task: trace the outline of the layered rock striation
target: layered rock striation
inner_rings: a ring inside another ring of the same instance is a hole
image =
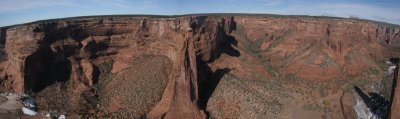
[[[209,116],[220,118],[231,117],[233,113],[251,116],[253,114],[241,111],[224,111],[225,106],[229,106],[230,102],[221,102],[212,96],[220,96],[221,89],[216,87],[223,76],[227,73],[238,79],[269,79],[293,75],[303,79],[318,80],[330,80],[343,79],[348,76],[359,76],[366,73],[381,72],[378,62],[389,57],[399,56],[400,38],[400,28],[367,21],[360,21],[348,19],[328,18],[258,16],[237,15],[233,17],[226,15],[189,15],[176,17],[146,16],[122,16],[88,17],[43,21],[8,27],[0,29],[1,56],[0,69],[0,92],[22,92],[34,94],[38,100],[39,110],[55,109],[61,112],[84,114],[88,116],[111,116],[126,115],[120,118],[136,117],[159,118],[205,118]],[[210,107],[213,112],[206,115],[205,111],[211,111],[205,108],[218,103],[219,107]],[[53,100],[57,98],[63,98],[66,100]],[[153,70],[159,67],[163,70]],[[153,63],[146,61],[158,61]],[[132,93],[123,90],[131,90]],[[128,108],[133,110],[122,110]],[[240,92],[240,89],[233,89]],[[151,86],[151,90],[146,89]],[[230,98],[235,100],[240,98]],[[140,105],[145,107],[136,107]]]

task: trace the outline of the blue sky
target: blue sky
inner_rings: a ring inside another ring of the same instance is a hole
[[[259,13],[274,14],[297,15],[314,15],[318,16],[322,15],[329,16],[346,17],[353,16],[361,18],[387,22],[396,24],[400,24],[400,0],[0,0],[0,26],[24,23],[44,19],[70,17],[75,16],[100,15],[123,14],[147,14],[170,15],[197,13]]]

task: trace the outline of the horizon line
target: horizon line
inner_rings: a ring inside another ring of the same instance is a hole
[[[324,18],[339,19],[354,20],[368,22],[372,22],[376,24],[388,26],[391,26],[400,27],[400,24],[391,23],[383,21],[374,20],[362,18],[342,17],[338,16],[320,15],[305,15],[307,14],[301,15],[280,14],[262,13],[242,13],[238,12],[234,13],[219,13],[215,12],[217,13],[198,13],[178,14],[115,14],[95,15],[87,15],[77,16],[65,17],[53,18],[36,20],[29,22],[22,23],[9,25],[1,26],[0,27],[1,28],[10,28],[19,26],[32,24],[51,21],[56,20],[54,21],[59,21],[73,19],[91,18],[100,17],[153,17],[157,18],[168,17],[174,18],[173,17],[194,16],[247,16],[245,15],[253,16],[257,16],[270,15],[270,17],[279,17],[277,16],[284,17],[307,17]]]

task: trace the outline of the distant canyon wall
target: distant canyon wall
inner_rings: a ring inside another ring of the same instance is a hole
[[[158,55],[167,57],[173,62],[167,84],[161,100],[147,116],[152,117],[160,117],[164,115],[175,119],[176,113],[185,110],[193,110],[185,117],[204,117],[204,113],[197,107],[198,95],[198,75],[199,63],[211,63],[223,54],[227,54],[231,56],[245,56],[252,57],[245,61],[250,63],[265,62],[263,70],[260,65],[249,68],[234,62],[223,62],[210,66],[212,70],[224,65],[233,70],[233,74],[245,79],[254,76],[261,76],[265,78],[276,77],[281,75],[294,74],[300,78],[328,80],[360,75],[367,73],[381,72],[378,63],[390,57],[398,57],[400,53],[400,28],[377,24],[373,22],[345,19],[298,17],[244,16],[196,16],[166,17],[148,17],[144,16],[136,17],[90,17],[69,19],[51,20],[3,28],[0,31],[0,38],[2,55],[0,65],[0,92],[39,92],[58,82],[67,82],[71,89],[77,89],[72,94],[79,95],[88,90],[102,78],[102,73],[117,74],[127,68],[135,58],[145,55]],[[110,72],[101,72],[102,63],[112,60]],[[182,106],[171,101],[172,97],[178,97],[187,103]],[[251,73],[258,73],[261,75],[251,75]],[[72,103],[78,99],[71,99]]]

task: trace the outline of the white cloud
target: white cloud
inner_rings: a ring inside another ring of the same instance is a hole
[[[158,3],[157,5],[155,2],[148,0],[144,0],[146,1],[142,1],[142,6],[139,8],[143,9],[154,8],[158,7]]]
[[[154,2],[150,0],[133,1],[125,0],[87,0],[83,1],[79,0],[1,0],[0,3],[0,13],[9,12],[21,11],[33,9],[49,7],[54,6],[75,7],[80,7],[87,8],[92,7],[90,8],[97,7],[117,7],[120,9],[144,9],[153,8],[159,6]]]
[[[271,10],[272,12],[280,14],[286,14],[307,15],[325,15],[327,14],[331,16],[347,17],[352,16],[357,16],[361,18],[367,19],[378,20],[393,23],[400,24],[400,16],[398,12],[400,9],[398,8],[390,8],[379,6],[370,5],[364,4],[359,4],[337,3],[323,3],[321,4],[295,4],[285,7],[287,8],[276,10]]]
[[[285,0],[258,0],[264,3],[262,4],[268,5],[266,6],[271,6],[283,4],[285,3]]]
[[[400,19],[400,17],[398,11],[400,11],[400,9],[398,8],[390,8],[378,6],[369,5],[361,4],[322,4],[317,7],[320,9],[325,9],[330,12],[338,15],[339,16],[343,16],[345,17],[350,15],[354,15],[359,16],[362,18],[372,19],[377,20],[384,20],[388,22],[395,22],[399,24],[400,22],[396,20]],[[376,19],[376,17],[380,17],[382,19]]]

